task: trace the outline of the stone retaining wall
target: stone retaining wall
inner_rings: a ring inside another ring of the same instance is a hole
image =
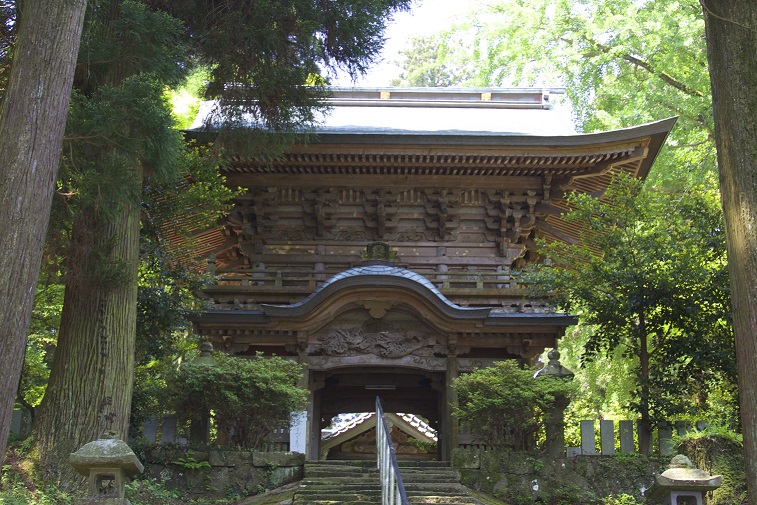
[[[290,483],[301,479],[305,457],[301,453],[238,451],[217,449],[201,450],[192,450],[164,445],[142,444],[134,447],[134,451],[146,468],[140,479],[153,479],[162,483],[169,489],[180,490],[194,497],[220,498],[235,495],[247,496]]]
[[[464,449],[455,449],[452,463],[463,484],[496,496],[513,505],[538,502],[545,503],[593,503],[604,498],[623,494],[633,496],[639,504],[645,502],[643,494],[652,485],[655,473],[662,471],[669,461],[635,455],[599,456],[579,456],[571,458],[541,458],[532,454],[510,451],[484,451]]]

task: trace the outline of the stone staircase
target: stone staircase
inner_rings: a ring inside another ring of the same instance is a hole
[[[295,493],[292,505],[335,505],[339,504],[374,505],[381,505],[381,489],[375,461],[323,461],[305,464],[303,480]],[[409,502],[416,505],[431,504],[454,505],[481,505],[457,480],[448,463],[432,461],[404,461],[399,464]]]

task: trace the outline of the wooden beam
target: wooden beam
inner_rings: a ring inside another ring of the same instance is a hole
[[[314,188],[318,187],[337,188],[353,188],[357,186],[383,188],[440,188],[473,189],[486,188],[504,190],[520,190],[527,189],[540,190],[543,186],[543,179],[539,176],[501,176],[497,177],[481,176],[394,175],[390,177],[383,175],[327,175],[255,174],[229,173],[226,177],[228,184],[232,186],[251,187],[259,186],[274,187],[291,187]]]

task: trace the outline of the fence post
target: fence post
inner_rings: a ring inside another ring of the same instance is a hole
[[[602,455],[615,455],[615,441],[614,422],[611,420],[600,420],[600,451]]]
[[[622,420],[619,422],[620,440],[620,452],[623,454],[629,454],[635,452],[635,446],[633,430],[633,422],[629,420]]]
[[[148,442],[154,443],[156,440],[158,424],[157,416],[152,416],[144,420],[142,427],[142,438]]]
[[[581,448],[582,455],[596,455],[595,429],[593,420],[580,420]]]
[[[29,421],[29,412],[25,409],[15,409],[11,418],[11,433],[17,434],[19,438],[26,438],[26,436],[29,432],[29,425],[31,424]]]
[[[169,414],[164,417],[162,422],[161,431],[161,444],[172,443],[176,441],[177,421],[175,414]]]
[[[659,445],[660,455],[665,456],[669,456],[673,455],[672,435],[673,431],[671,424],[664,421],[658,424],[658,441]]]

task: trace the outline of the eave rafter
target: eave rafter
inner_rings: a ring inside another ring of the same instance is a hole
[[[640,147],[636,145],[626,145],[616,149],[567,153],[529,153],[525,152],[505,153],[486,153],[466,154],[443,152],[404,152],[320,152],[317,145],[313,147],[313,152],[290,153],[280,160],[265,164],[252,159],[234,159],[225,170],[225,175],[229,176],[246,174],[252,176],[295,175],[389,175],[419,177],[434,176],[535,177],[549,175],[553,177],[577,177],[589,175],[596,172],[598,166],[604,167],[627,161],[638,155]]]

